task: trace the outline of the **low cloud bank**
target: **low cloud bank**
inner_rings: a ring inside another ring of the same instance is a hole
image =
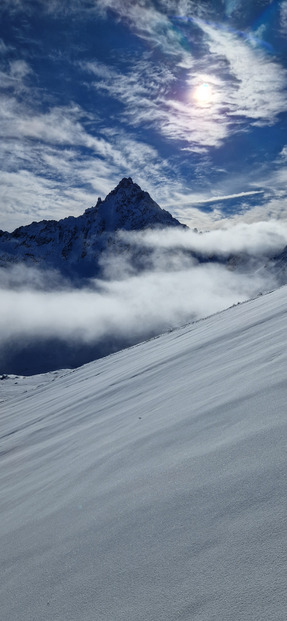
[[[245,253],[251,256],[271,256],[280,251],[287,245],[287,222],[273,220],[268,222],[257,222],[249,224],[241,223],[236,225],[231,228],[221,229],[214,229],[203,234],[199,234],[193,230],[169,229],[162,231],[148,231],[128,233],[123,231],[119,234],[123,240],[132,239],[134,243],[151,247],[171,249],[175,247],[201,253],[206,255],[211,254],[216,254],[224,256],[232,254],[238,254]]]
[[[10,366],[8,372],[5,366],[9,350],[20,351],[21,347],[38,342],[45,343],[52,339],[73,347],[73,363],[61,359],[61,366],[75,366],[85,361],[85,357],[77,358],[74,351],[79,347],[97,345],[94,356],[99,356],[139,341],[184,323],[202,318],[274,288],[280,284],[275,270],[266,268],[266,262],[263,258],[276,251],[280,252],[287,241],[287,227],[273,223],[260,225],[240,226],[230,230],[201,234],[176,230],[152,231],[139,234],[125,234],[125,241],[129,240],[131,245],[141,243],[149,245],[153,250],[148,269],[139,273],[135,271],[127,253],[122,257],[109,255],[103,258],[103,263],[106,267],[106,280],[90,280],[83,288],[74,288],[56,272],[44,272],[19,266],[0,270],[1,297],[0,318],[0,373],[13,372]],[[202,263],[181,251],[199,249],[203,252],[249,253],[249,258],[239,270],[234,264]],[[47,370],[43,361],[38,371]],[[49,369],[54,364],[50,360]]]
[[[0,316],[0,341],[14,339],[24,334],[31,338],[52,336],[67,339],[87,341],[96,340],[111,333],[123,336],[132,334],[140,337],[154,330],[161,330],[211,314],[259,293],[274,284],[271,277],[267,281],[260,275],[247,275],[237,274],[221,266],[202,265],[174,272],[151,272],[118,281],[96,282],[88,288],[77,290],[62,290],[45,292],[37,290],[2,290]]]

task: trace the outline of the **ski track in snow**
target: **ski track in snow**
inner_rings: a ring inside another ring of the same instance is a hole
[[[0,467],[1,515],[1,618],[6,621],[208,621],[285,621],[287,606],[286,584],[287,548],[286,520],[287,510],[286,442],[287,438],[287,353],[286,349],[287,287],[72,371],[66,370],[30,378],[11,377],[0,381],[1,426]]]

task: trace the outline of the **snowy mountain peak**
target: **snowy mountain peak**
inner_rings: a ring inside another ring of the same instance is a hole
[[[119,183],[116,189],[122,187],[130,187],[135,186],[139,188],[139,186],[133,182],[132,178],[130,177],[124,177]]]
[[[105,232],[110,232],[122,229],[127,230],[138,230],[148,228],[171,226],[184,226],[168,212],[160,208],[158,204],[152,199],[148,192],[142,190],[138,184],[134,183],[131,177],[121,179],[119,183],[107,196],[104,200],[98,199],[96,206],[92,211],[97,219],[101,222],[101,226]]]
[[[143,191],[140,186],[136,183],[135,183],[131,177],[124,177],[118,184],[110,193],[112,195],[123,194],[123,193],[128,196],[133,196],[139,193],[143,193],[149,195],[148,193]]]
[[[104,200],[98,198],[96,205],[88,209],[78,217],[68,217],[57,222],[53,220],[48,221],[34,222],[27,226],[20,227],[12,233],[0,232],[0,265],[4,267],[19,262],[35,266],[55,268],[67,275],[89,276],[97,274],[100,256],[107,249],[116,248],[116,233],[120,230],[132,231],[150,228],[179,227],[186,228],[168,212],[160,208],[158,204],[129,177],[122,179],[116,187],[107,196]]]

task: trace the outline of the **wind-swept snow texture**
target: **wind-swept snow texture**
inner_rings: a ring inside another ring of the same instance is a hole
[[[6,621],[286,621],[287,529],[287,348],[287,291],[285,287],[277,291],[78,369],[31,378],[7,378],[0,382],[2,394],[1,415],[1,618]]]

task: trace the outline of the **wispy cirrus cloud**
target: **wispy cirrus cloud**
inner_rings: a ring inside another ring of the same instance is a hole
[[[5,69],[6,62],[2,67],[0,62],[0,70],[1,90],[5,92],[12,92],[18,95],[28,90],[25,78],[34,72],[26,61],[21,59],[17,59],[9,62],[7,67]],[[5,105],[5,98],[4,103]]]
[[[117,13],[121,19],[127,20],[136,33],[154,39],[157,45],[161,46],[161,27],[164,32],[165,44],[161,47],[168,57],[168,32],[172,39],[171,49],[174,55],[181,53],[188,56],[188,63],[184,67],[189,70],[188,81],[192,87],[199,73],[207,72],[214,86],[214,98],[223,106],[228,105],[230,115],[245,116],[263,121],[272,122],[277,114],[286,109],[286,99],[284,91],[287,81],[286,72],[280,64],[269,58],[261,49],[257,49],[251,44],[252,38],[242,37],[242,33],[230,30],[226,27],[200,18],[208,11],[204,4],[174,0],[158,3],[156,9],[153,3],[147,0],[140,3],[129,0],[99,0],[98,6],[106,10],[111,9]],[[212,61],[210,67],[210,56],[201,56],[200,63],[193,58],[191,44],[188,51],[184,49],[183,41],[174,25],[174,17],[196,26],[205,34],[204,44],[212,55]],[[285,1],[280,4],[281,22],[284,23],[287,5]],[[235,9],[235,4],[229,4],[229,13]],[[211,118],[215,111],[211,105],[209,111]],[[221,77],[224,72],[225,80]]]
[[[158,200],[165,195],[166,187],[159,193],[159,186],[170,167],[154,146],[140,140],[136,135],[122,127],[98,126],[99,118],[97,113],[89,112],[73,101],[68,105],[50,105],[43,110],[41,103],[41,94],[31,77],[35,78],[32,67],[25,61],[19,59],[2,65],[2,91],[0,99],[0,115],[2,138],[0,146],[1,174],[1,199],[4,207],[0,226],[10,230],[33,219],[56,217],[80,213],[95,200],[98,195],[105,196],[118,182],[122,176],[132,174],[141,185],[155,193]],[[157,88],[158,78],[162,86],[172,77],[165,68],[148,75],[148,63],[144,68],[142,62],[143,83],[141,92]],[[109,69],[99,65],[98,74],[102,77],[107,74],[113,82],[114,73]],[[135,98],[138,86],[134,80],[133,86]],[[120,86],[124,94],[124,80]]]
[[[228,134],[228,123],[220,113],[220,107],[214,86],[214,97],[209,106],[197,105],[191,93],[205,76],[194,77],[194,88],[191,87],[192,78],[189,74],[186,78],[182,99],[175,97],[173,93],[179,92],[178,75],[163,64],[156,67],[151,60],[148,62],[135,62],[132,68],[125,74],[98,63],[82,63],[82,69],[95,75],[98,79],[92,84],[96,90],[104,92],[122,102],[124,108],[119,113],[120,118],[127,121],[135,127],[143,125],[155,128],[164,138],[180,141],[192,151],[204,151],[207,146],[219,146]],[[209,76],[214,83],[219,81]]]
[[[214,72],[222,72],[223,64],[227,73],[227,79],[225,84],[221,80],[222,94],[221,102],[223,106],[227,106],[227,111],[230,116],[245,117],[257,124],[272,123],[280,112],[287,110],[286,94],[285,90],[287,85],[287,72],[280,64],[269,58],[260,50],[253,49],[237,35],[231,33],[206,23],[202,20],[197,20],[198,25],[205,34],[214,65]]]
[[[19,65],[17,79],[11,80],[9,71],[9,93],[2,94],[0,101],[0,117],[2,132],[2,140],[0,146],[1,176],[1,200],[4,207],[0,227],[10,229],[35,219],[56,217],[83,212],[86,207],[94,204],[97,196],[105,196],[118,182],[121,176],[135,174],[139,183],[148,184],[151,190],[162,180],[166,165],[159,157],[156,149],[120,129],[102,128],[97,132],[90,132],[90,126],[94,127],[97,123],[97,119],[74,103],[69,106],[50,106],[46,112],[39,110],[38,97],[33,107],[33,87],[28,88],[25,84],[25,77],[30,72]],[[25,101],[17,97],[23,86],[28,92]]]
[[[164,165],[158,161],[157,153],[150,147],[125,135],[113,136],[114,144],[107,142],[106,155],[102,157],[102,144],[100,153],[94,149],[82,151],[81,145],[69,140],[68,144],[53,144],[42,141],[38,144],[37,140],[15,138],[3,141],[0,148],[0,155],[2,160],[1,183],[1,203],[5,208],[2,213],[0,228],[12,229],[33,219],[52,218],[59,218],[69,215],[77,215],[96,202],[98,196],[104,197],[118,182],[122,176],[127,176],[133,170],[138,182],[147,187],[146,179],[150,176],[150,192],[161,181]],[[149,174],[152,164],[152,175]]]
[[[183,34],[179,30],[175,28],[170,20],[170,14],[179,12],[180,14],[200,9],[196,3],[191,0],[187,2],[179,0],[154,3],[150,0],[143,0],[139,2],[131,0],[94,0],[94,8],[102,15],[107,15],[107,11],[112,11],[122,20],[129,25],[132,30],[141,38],[150,43],[153,49],[159,50],[170,58],[173,58],[178,67],[190,68],[193,64],[193,57],[189,48],[187,50],[186,42]]]
[[[281,2],[280,9],[280,26],[284,34],[286,34],[287,30],[287,4],[286,0],[284,0]]]
[[[215,196],[205,199],[202,200],[202,203],[212,203],[218,201],[223,201],[232,199],[237,198],[239,198],[261,194],[263,193],[263,190],[254,190],[256,191],[252,191],[240,192],[240,193],[223,196]]]
[[[0,38],[0,54],[1,56],[5,56],[13,47],[9,45],[6,44],[2,38]]]
[[[179,220],[183,221],[191,228],[196,228],[202,231],[207,231],[221,228],[225,224],[233,225],[245,223],[250,224],[259,222],[272,220],[280,222],[287,222],[287,199],[286,192],[277,191],[273,198],[269,196],[263,201],[251,205],[247,198],[240,203],[240,208],[234,209],[230,214],[224,202],[216,202],[211,211],[206,212],[201,210],[202,202],[194,197],[190,200],[190,204],[185,202],[186,196],[183,195],[179,197],[177,203],[175,199],[172,206],[174,214]]]
[[[29,15],[36,11],[40,11],[53,16],[78,14],[79,20],[88,15],[104,18],[111,13],[124,22],[141,38],[148,42],[153,46],[177,60],[178,65],[190,67],[192,62],[190,53],[186,51],[182,41],[183,37],[171,24],[169,18],[169,13],[175,11],[181,13],[196,7],[196,3],[190,0],[160,1],[157,5],[151,0],[49,0],[49,3],[45,0],[3,0],[1,4],[0,9],[13,13],[18,12]]]
[[[179,70],[176,62],[167,64],[168,55],[155,65],[151,54],[147,62],[134,62],[133,67],[128,70],[113,69],[96,62],[82,64],[82,68],[98,77],[93,87],[121,101],[124,107],[119,116],[135,126],[145,125],[154,127],[163,137],[183,143],[181,147],[188,151],[203,152],[208,148],[221,146],[228,137],[245,129],[247,123],[257,126],[269,125],[275,122],[277,116],[287,109],[286,96],[287,74],[285,69],[277,62],[270,58],[260,49],[255,48],[238,34],[194,16],[191,21],[193,29],[195,25],[201,32],[207,52],[198,59],[193,59],[189,66]],[[210,98],[203,106],[196,98],[196,88],[203,83],[208,83],[210,90]],[[117,2],[113,3],[105,2],[106,7],[111,6],[121,14],[123,14]],[[138,12],[148,10],[137,4],[136,8]],[[153,22],[149,22],[149,32],[153,32]],[[138,32],[137,26],[133,23],[134,29]]]

